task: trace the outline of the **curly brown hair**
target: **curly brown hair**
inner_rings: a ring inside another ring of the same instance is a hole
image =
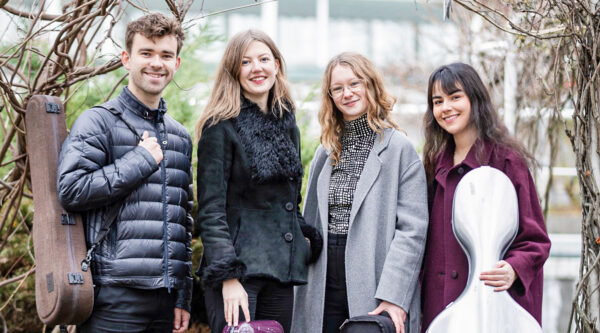
[[[160,13],[152,13],[143,16],[131,22],[127,25],[125,42],[127,52],[131,53],[132,44],[135,34],[139,34],[151,40],[169,35],[174,35],[177,41],[177,55],[178,55],[182,47],[185,36],[179,21],[173,17],[168,17]]]
[[[366,86],[366,94],[368,107],[367,116],[367,121],[370,128],[377,133],[383,135],[384,128],[392,128],[399,129],[398,125],[391,119],[390,114],[396,101],[395,97],[387,91],[384,85],[382,76],[371,61],[362,55],[354,52],[344,52],[337,55],[330,60],[325,70],[322,81],[321,96],[321,106],[318,115],[321,126],[321,134],[320,139],[322,146],[331,152],[331,159],[334,166],[339,162],[342,150],[341,139],[342,132],[344,129],[344,122],[342,114],[338,109],[329,93],[333,69],[337,66],[348,66],[360,80],[362,80]]]

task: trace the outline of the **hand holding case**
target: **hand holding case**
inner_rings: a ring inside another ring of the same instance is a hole
[[[340,328],[341,333],[394,333],[396,332],[394,324],[391,318],[385,312],[384,315],[365,315],[353,317],[345,321]]]
[[[223,329],[222,333],[284,333],[283,328],[280,323],[274,320],[255,320],[257,321],[245,322],[240,322],[238,326],[232,327],[227,326]]]

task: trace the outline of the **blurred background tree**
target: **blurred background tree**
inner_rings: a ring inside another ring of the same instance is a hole
[[[546,133],[537,133],[538,126],[531,127],[537,131],[528,133],[527,140],[535,148],[540,137],[548,141],[550,146],[550,166],[552,166],[558,150],[558,139],[563,131],[569,140],[574,154],[577,177],[579,181],[579,196],[582,213],[581,220],[581,258],[578,281],[576,287],[567,332],[600,332],[599,314],[600,308],[600,67],[600,2],[593,0],[565,1],[561,0],[513,1],[444,0],[447,14],[452,5],[475,14],[494,27],[496,32],[504,34],[519,53],[529,55],[519,59],[513,59],[513,66],[525,73],[529,72],[534,75],[519,75],[526,80],[519,83],[521,103],[533,109],[535,116],[529,119],[535,123],[544,120]],[[549,169],[549,184],[545,193],[546,199],[552,182],[552,168]],[[504,70],[503,82],[507,81],[507,72]],[[572,110],[570,118],[565,109]]]
[[[115,27],[128,9],[149,12],[144,1],[74,1],[65,2],[59,14],[48,14],[46,1],[33,2],[29,13],[13,7],[6,1],[0,1],[0,9],[9,14],[12,23],[2,36],[11,35],[0,44],[0,327],[3,332],[20,332],[51,331],[37,317],[35,305],[35,266],[31,232],[33,225],[33,209],[25,133],[24,115],[28,101],[33,95],[40,94],[59,96],[65,105],[68,128],[80,113],[119,94],[122,87],[127,84],[127,73],[121,66],[119,53],[124,36],[116,35]],[[202,107],[201,102],[207,98],[209,79],[212,69],[206,66],[203,57],[216,41],[223,41],[223,37],[216,33],[205,23],[185,21],[185,17],[193,1],[175,1],[165,0],[163,5],[181,22],[186,30],[186,40],[181,54],[182,64],[173,81],[162,94],[168,104],[169,114],[183,124],[191,132]],[[195,262],[200,258],[202,244],[196,237],[193,244]],[[207,329],[196,322],[189,332],[200,332]],[[261,5],[260,1],[248,1],[248,6]],[[200,85],[205,85],[204,89],[196,89]],[[197,162],[194,154],[194,167]]]

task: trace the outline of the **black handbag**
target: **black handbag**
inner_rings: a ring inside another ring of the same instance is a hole
[[[384,315],[364,315],[353,317],[344,321],[340,328],[341,333],[394,333],[396,332],[394,324],[391,318],[384,311]]]

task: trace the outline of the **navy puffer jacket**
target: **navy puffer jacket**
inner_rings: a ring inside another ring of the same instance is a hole
[[[190,213],[193,203],[191,163],[192,144],[189,134],[183,126],[166,114],[166,103],[161,99],[159,109],[151,110],[134,97],[125,87],[117,100],[111,103],[125,121],[131,125],[141,138],[144,131],[157,138],[163,150],[164,159],[158,164],[146,149],[138,145],[138,139],[124,121],[106,109],[95,107],[84,112],[73,125],[60,153],[58,171],[58,189],[60,202],[68,210],[82,213],[84,220],[88,247],[94,243],[105,214],[113,204],[120,204],[120,210],[116,221],[94,255],[92,263],[92,272],[95,285],[124,286],[143,289],[167,288],[177,292],[177,307],[190,310],[192,281],[191,268],[191,235],[193,220]]]

